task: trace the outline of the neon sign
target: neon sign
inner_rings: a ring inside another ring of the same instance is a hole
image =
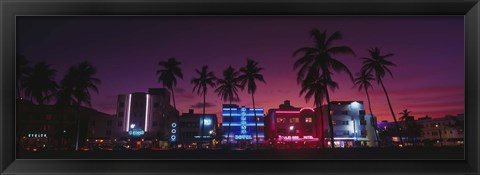
[[[171,143],[172,142],[175,142],[177,137],[176,136],[177,131],[176,130],[177,125],[174,121],[171,125],[172,129],[171,130],[171,134],[172,134],[170,138]]]
[[[140,129],[133,129],[128,132],[130,134],[128,135],[136,136],[140,136],[145,134],[145,131]]]
[[[235,135],[234,138],[236,140],[252,140],[253,139],[251,135]]]
[[[203,124],[207,126],[210,126],[212,124],[212,120],[208,118],[204,118],[206,119],[203,119]]]
[[[246,115],[246,108],[241,108],[241,119],[240,117],[241,121],[240,123],[241,129],[241,134],[246,134],[247,132],[247,125],[246,118],[247,120]]]

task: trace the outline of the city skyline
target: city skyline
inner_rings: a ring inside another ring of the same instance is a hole
[[[313,100],[306,103],[304,99],[298,95],[300,87],[296,82],[296,73],[293,69],[293,64],[298,58],[291,55],[298,48],[314,45],[308,32],[315,27],[330,32],[340,31],[343,35],[343,39],[336,41],[334,45],[348,45],[356,52],[356,56],[337,56],[355,74],[361,66],[361,57],[368,57],[366,48],[381,47],[383,53],[395,53],[391,60],[398,65],[392,69],[393,78],[386,76],[383,80],[388,90],[396,116],[403,109],[408,108],[416,118],[428,115],[432,117],[442,117],[448,114],[455,115],[464,111],[463,26],[463,17],[458,16],[428,17],[334,17],[330,16],[296,17],[170,17],[18,17],[17,22],[17,51],[23,54],[33,63],[45,61],[58,71],[56,81],[60,80],[70,66],[84,60],[90,61],[98,70],[96,77],[102,80],[98,94],[92,94],[92,107],[100,111],[113,114],[116,109],[116,95],[137,92],[146,92],[148,88],[161,87],[155,72],[159,69],[158,62],[173,57],[182,63],[181,67],[184,74],[184,80],[179,80],[176,91],[177,109],[182,113],[187,113],[191,107],[198,113],[202,106],[202,97],[190,92],[193,87],[189,81],[196,75],[194,71],[207,64],[218,78],[230,64],[237,70],[245,65],[247,57],[254,59],[264,68],[263,72],[267,84],[257,83],[256,106],[266,109],[275,108],[285,100],[290,100],[295,107],[313,106]],[[333,79],[339,83],[340,88],[331,94],[331,101],[364,101],[366,109],[368,105],[364,92],[359,92],[345,74],[334,74]],[[374,87],[371,91],[372,108],[379,121],[384,120],[393,121],[381,87],[374,83]],[[222,101],[210,88],[207,95],[207,113],[221,114]],[[239,94],[242,101],[235,103],[241,106],[252,106],[250,96],[244,91]]]

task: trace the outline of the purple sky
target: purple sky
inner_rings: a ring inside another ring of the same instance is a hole
[[[312,106],[312,100],[308,103],[298,94],[300,89],[296,82],[296,73],[293,69],[293,62],[297,59],[291,55],[297,48],[314,45],[308,33],[313,27],[330,32],[339,31],[343,34],[343,39],[336,41],[335,45],[348,45],[356,52],[357,56],[338,56],[337,58],[346,64],[353,73],[358,72],[361,65],[360,57],[369,56],[366,49],[373,47],[381,47],[383,53],[395,53],[391,60],[398,65],[392,69],[394,77],[385,77],[384,82],[390,96],[395,113],[407,108],[417,117],[428,115],[432,117],[442,117],[447,114],[464,113],[464,16],[430,16],[426,17],[404,16],[375,17],[371,16],[356,17],[324,16],[273,17],[247,16],[242,17],[224,16],[195,17],[178,16],[150,17],[17,17],[17,49],[32,62],[46,61],[58,70],[57,80],[61,80],[69,66],[85,60],[90,61],[98,70],[97,77],[101,79],[100,93],[92,96],[93,109],[114,114],[116,105],[116,95],[134,92],[144,92],[151,87],[160,87],[156,73],[159,61],[174,56],[181,62],[185,80],[180,80],[176,92],[177,107],[182,113],[202,102],[202,98],[193,93],[190,81],[197,74],[193,71],[206,63],[218,77],[230,65],[237,69],[245,65],[247,57],[254,58],[264,69],[263,73],[268,84],[259,83],[256,95],[256,104],[266,109],[275,108],[285,100],[290,100],[293,106]],[[341,86],[331,96],[332,100],[354,100],[363,101],[367,104],[365,93],[357,90],[345,74],[335,74],[333,78]],[[392,121],[386,100],[381,88],[375,83],[371,95],[373,112],[379,119]],[[206,112],[219,114],[222,102],[211,89],[207,96],[207,101],[213,105]],[[240,105],[251,106],[251,96],[242,91]],[[202,108],[195,108],[199,113]]]

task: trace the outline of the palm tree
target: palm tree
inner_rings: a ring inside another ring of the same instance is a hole
[[[177,61],[173,56],[166,61],[160,61],[158,65],[161,67],[158,71],[157,69],[157,75],[159,75],[158,81],[162,83],[165,88],[169,89],[172,93],[172,97],[174,108],[176,111],[175,97],[174,92],[174,88],[177,84],[177,77],[183,80],[183,76],[181,68],[178,66],[182,64],[181,63]]]
[[[45,112],[44,105],[45,102],[49,102],[52,96],[56,93],[58,86],[54,79],[56,74],[56,70],[52,69],[49,65],[44,62],[41,62],[34,65],[32,69],[28,68],[30,72],[22,77],[22,87],[26,90],[24,90],[26,97],[30,97],[31,101],[35,100],[38,105],[39,103],[39,108],[42,113]],[[43,124],[42,128],[45,128],[45,132],[49,133],[48,132],[47,121],[46,117],[43,117]],[[24,67],[23,65],[18,67]],[[49,138],[48,141],[52,141]]]
[[[353,77],[350,71],[345,64],[344,64],[332,56],[339,54],[356,55],[351,48],[346,46],[332,46],[333,41],[338,40],[342,38],[341,32],[335,32],[331,35],[327,37],[327,31],[321,32],[317,29],[313,29],[310,34],[314,40],[315,47],[304,47],[297,50],[292,54],[295,56],[300,53],[304,53],[305,54],[294,63],[294,69],[299,69],[297,76],[297,82],[301,82],[306,77],[308,73],[315,72],[320,72],[320,73],[325,81],[333,81],[331,76],[332,74],[331,70],[338,72],[345,72],[349,75],[351,80],[353,80]],[[330,132],[330,140],[333,149],[334,147],[334,136],[333,123],[330,112],[331,111],[329,90],[325,87],[325,94],[327,102],[327,114],[329,122]]]
[[[178,123],[179,119],[179,115],[176,107],[174,89],[177,84],[177,78],[179,78],[183,80],[183,76],[182,71],[180,67],[181,63],[177,61],[173,56],[166,61],[161,61],[157,64],[161,67],[160,68],[156,73],[160,76],[158,77],[158,81],[162,83],[165,88],[169,89],[172,93],[172,98],[175,114],[176,120]],[[183,138],[181,137],[180,136],[182,148],[183,146]],[[178,129],[180,134],[181,133],[180,126]]]
[[[380,144],[377,125],[374,121],[373,119],[374,115],[372,111],[370,98],[369,95],[368,90],[369,88],[373,88],[371,83],[369,82],[374,81],[375,81],[375,79],[371,73],[368,73],[364,71],[360,71],[362,72],[356,74],[356,78],[354,80],[354,85],[358,87],[358,91],[366,90],[365,91],[368,102],[370,114],[372,115],[372,121],[371,123],[375,130],[375,134],[377,141],[378,144]]]
[[[39,105],[43,105],[44,103],[49,101],[52,96],[56,91],[58,86],[54,79],[56,74],[56,70],[52,69],[49,65],[44,62],[41,62],[34,65],[30,73],[23,77],[23,86],[25,89],[25,93],[26,97],[30,97],[31,101],[35,100]]]
[[[17,58],[16,65],[16,84],[17,98],[21,98],[21,92],[23,88],[23,79],[31,73],[31,67],[29,66],[29,62],[25,57],[24,55],[17,53],[16,58]]]
[[[196,73],[197,72],[199,77],[191,79],[191,83],[195,85],[192,91],[197,93],[199,95],[203,95],[203,113],[201,121],[202,125],[201,126],[201,130],[200,134],[202,139],[202,146],[203,144],[203,137],[204,125],[205,109],[206,99],[207,89],[209,86],[213,88],[217,85],[215,83],[217,78],[215,77],[214,73],[208,70],[208,66],[204,65],[201,70],[196,69]]]
[[[232,101],[238,101],[239,99],[238,93],[238,89],[243,87],[239,84],[239,78],[238,80],[239,73],[231,66],[230,66],[225,70],[223,72],[223,79],[218,79],[217,82],[218,87],[215,91],[221,97],[223,101],[229,101],[230,106],[232,105]],[[228,122],[227,144],[229,146],[231,122],[231,118],[232,112],[230,109],[230,114]]]
[[[385,55],[381,55],[380,50],[380,49],[376,47],[371,49],[367,49],[370,55],[370,58],[366,57],[363,57],[363,65],[360,71],[364,71],[368,73],[375,73],[375,77],[377,81],[382,87],[384,92],[387,99],[387,101],[399,135],[401,145],[403,145],[403,141],[399,126],[394,112],[386,89],[382,80],[386,73],[386,72],[392,76],[393,78],[393,75],[389,68],[390,67],[392,67],[397,66],[392,62],[386,59],[395,55],[391,53]]]
[[[94,77],[97,71],[95,67],[91,63],[84,61],[78,65],[70,67],[70,69],[62,80],[60,90],[57,95],[57,104],[60,104],[63,108],[73,107],[76,114],[80,113],[80,107],[83,103],[91,107],[91,98],[90,89],[97,93],[99,92],[97,85],[101,84],[100,79]],[[78,150],[79,142],[79,130],[80,120],[79,116],[75,114],[77,122],[76,141],[76,145],[75,149]],[[63,117],[62,119],[62,126],[63,124]],[[63,129],[63,126],[60,128]]]
[[[251,59],[247,59],[247,65],[244,67],[240,68],[241,75],[239,76],[240,82],[242,89],[247,88],[249,94],[252,94],[252,101],[254,114],[255,122],[256,142],[256,146],[258,149],[258,119],[256,113],[255,107],[254,92],[255,94],[257,88],[256,81],[260,81],[266,83],[262,74],[259,73],[264,69],[260,67],[258,67],[258,62],[255,61]]]
[[[329,87],[333,90],[332,91],[336,88],[338,88],[338,84],[336,82],[323,79],[322,80],[323,76],[319,75],[318,71],[315,71],[311,70],[314,72],[307,74],[307,75],[305,79],[301,82],[301,90],[299,95],[302,96],[301,95],[305,94],[305,99],[307,103],[313,96],[314,100],[314,103],[315,109],[320,108],[320,118],[322,135],[321,140],[322,148],[325,148],[324,141],[323,133],[324,131],[323,115],[323,111],[321,108],[322,103],[325,98],[325,94],[327,90],[324,88]],[[314,114],[316,119],[318,120],[316,114],[315,112]],[[317,126],[318,127],[318,122],[316,121]],[[319,133],[316,134],[319,135]]]
[[[403,115],[400,117],[401,122],[402,121],[403,121],[407,120],[410,115],[410,114],[412,111],[407,110],[409,109],[405,109],[403,110],[402,111],[402,112],[398,113]]]

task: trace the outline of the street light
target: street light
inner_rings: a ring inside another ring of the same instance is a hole
[[[290,126],[289,130],[290,128],[290,133],[293,133],[294,127],[295,126]],[[291,140],[292,147],[293,149],[293,135],[291,134],[290,136]]]
[[[443,146],[441,131],[438,124],[436,124],[435,127],[438,128],[439,135],[440,141],[439,141],[442,148]]]

